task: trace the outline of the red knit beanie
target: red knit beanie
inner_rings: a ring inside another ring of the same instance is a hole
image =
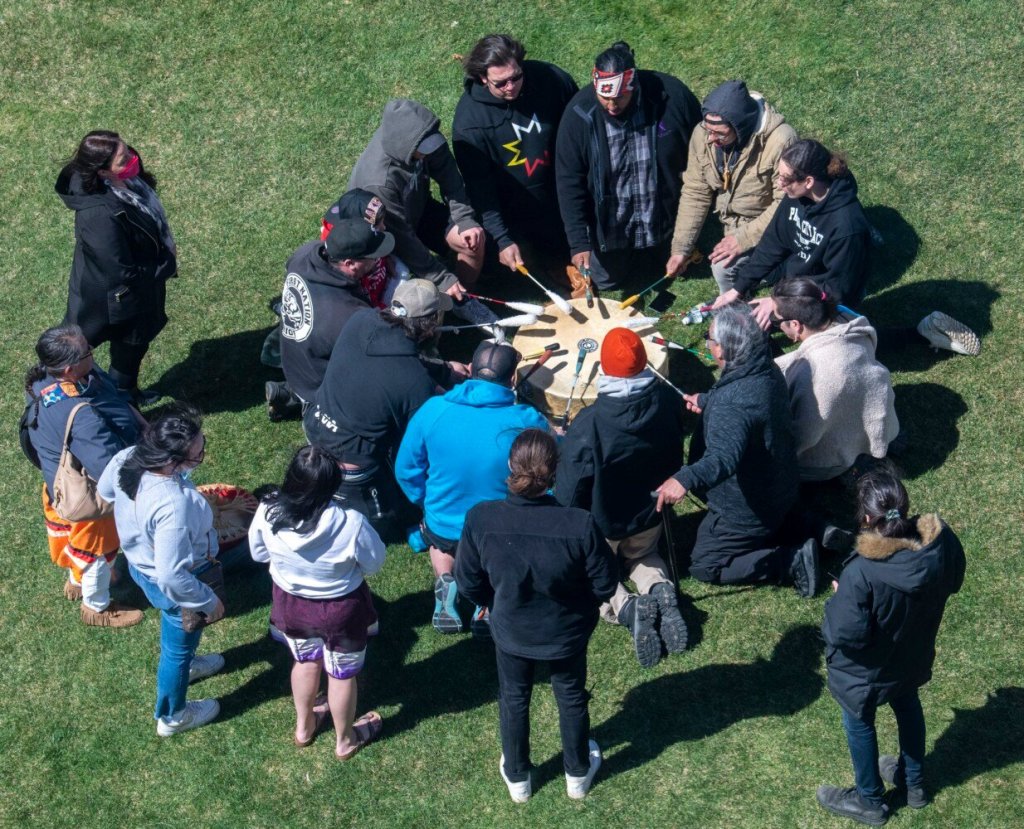
[[[602,369],[606,375],[616,377],[634,377],[647,367],[647,355],[640,337],[634,332],[626,328],[613,328],[605,336],[602,342],[600,356]]]

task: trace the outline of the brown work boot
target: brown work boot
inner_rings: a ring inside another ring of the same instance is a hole
[[[70,601],[79,601],[82,597],[82,591],[81,586],[68,580],[64,582],[63,594],[66,599]]]
[[[569,264],[566,268],[566,275],[569,281],[571,289],[571,298],[576,299],[585,297],[588,281],[582,274],[576,266]]]
[[[91,626],[121,628],[133,626],[141,622],[144,616],[141,610],[123,606],[112,601],[104,611],[96,611],[83,604],[81,608],[81,619],[84,624]]]

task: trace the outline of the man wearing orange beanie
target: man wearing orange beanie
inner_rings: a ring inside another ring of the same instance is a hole
[[[625,327],[609,330],[601,345],[598,395],[593,405],[583,409],[572,422],[560,448],[560,459],[556,475],[555,496],[563,505],[587,509],[619,558],[624,578],[633,580],[639,594],[630,593],[620,581],[616,594],[600,609],[604,620],[630,627],[638,661],[646,668],[660,661],[663,646],[668,653],[684,651],[689,634],[677,607],[677,594],[657,549],[662,529],[650,492],[679,468],[683,455],[683,407],[671,391],[647,368],[647,354],[638,335]]]

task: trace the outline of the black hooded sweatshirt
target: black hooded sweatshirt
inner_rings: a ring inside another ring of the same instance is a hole
[[[856,306],[864,297],[867,277],[870,227],[857,196],[857,183],[851,175],[834,181],[824,199],[818,203],[808,198],[783,198],[771,222],[746,265],[739,272],[733,287],[743,295],[755,290],[762,281],[773,283],[785,277],[802,276],[811,278],[826,291],[830,298],[842,304]]]
[[[502,250],[515,242],[516,230],[525,226],[562,232],[556,193],[554,167],[555,141],[559,124],[566,106],[577,90],[576,84],[566,72],[554,65],[536,61],[524,61],[521,65],[524,75],[522,90],[516,101],[506,101],[496,97],[476,79],[465,78],[463,93],[456,108],[452,129],[454,154],[465,182],[470,203],[481,218],[484,228]]]

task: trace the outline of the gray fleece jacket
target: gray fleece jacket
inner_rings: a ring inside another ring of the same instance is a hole
[[[430,109],[410,99],[392,99],[385,105],[380,126],[353,168],[348,184],[349,189],[360,188],[373,193],[383,201],[387,211],[386,227],[396,238],[395,252],[416,276],[430,280],[446,291],[458,278],[432,253],[417,235],[416,230],[430,197],[430,179],[436,181],[453,223],[461,230],[479,227],[467,197],[464,183],[453,156],[447,144],[424,158],[416,159],[413,154],[423,138],[439,129],[439,119]]]

